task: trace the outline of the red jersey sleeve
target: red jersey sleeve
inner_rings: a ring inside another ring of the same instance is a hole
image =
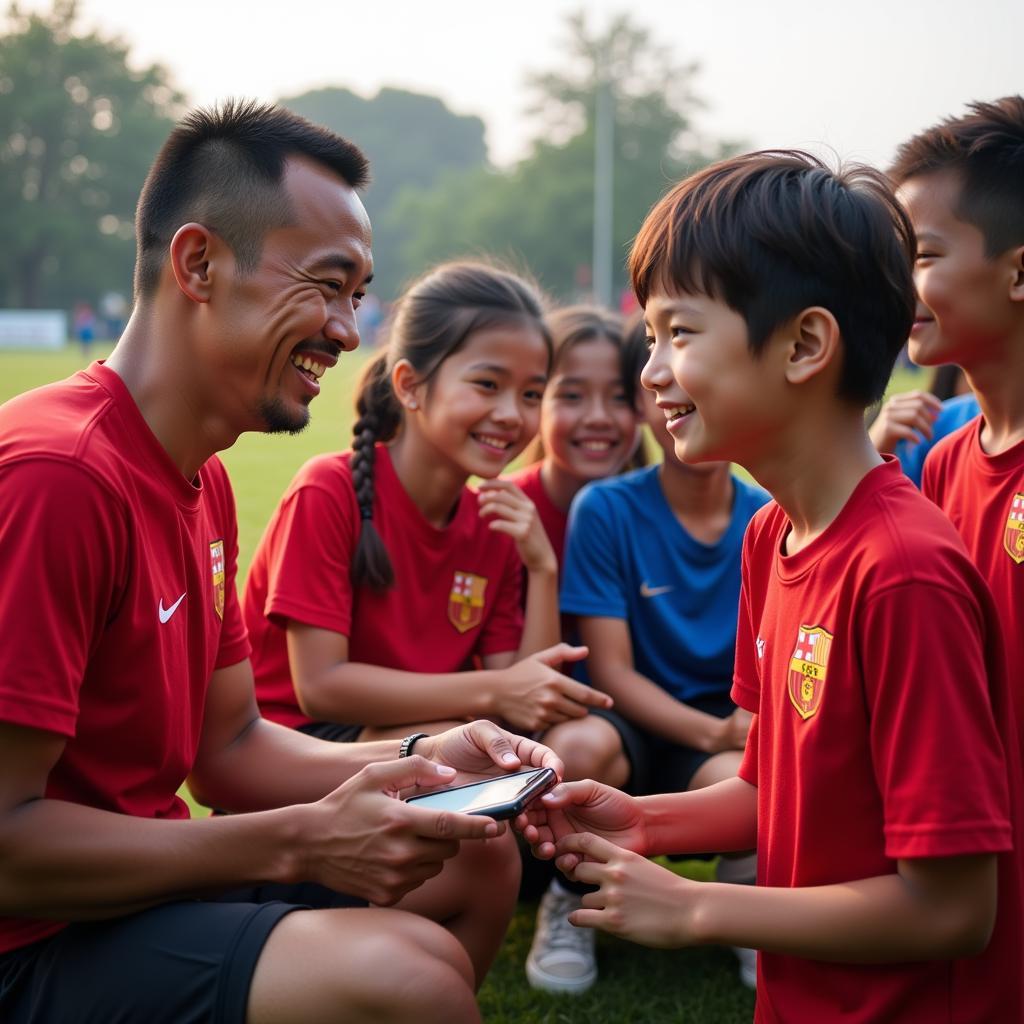
[[[1012,848],[1006,768],[1000,736],[993,717],[988,672],[998,670],[984,648],[984,626],[980,608],[965,592],[911,582],[882,591],[865,602],[859,627],[873,760],[884,809],[886,856],[899,858],[1000,852]]]
[[[521,641],[523,628],[522,600],[523,596],[523,564],[514,545],[510,542],[507,548],[507,555],[494,601],[494,607],[482,630],[477,652],[481,656],[498,653],[517,652]]]
[[[350,576],[350,564],[359,525],[358,515],[342,497],[317,485],[297,487],[283,502],[270,528],[267,564],[267,594],[263,613],[282,628],[291,620],[349,636],[352,622],[353,598]]]
[[[69,736],[75,735],[79,693],[89,656],[109,617],[115,613],[126,575],[125,553],[128,548],[124,507],[91,473],[68,461],[41,458],[7,464],[0,472],[0,563],[3,567],[3,583],[0,587],[0,720]]]
[[[746,742],[743,757],[736,775],[754,787],[758,785],[759,723],[759,717],[755,714],[753,718]]]

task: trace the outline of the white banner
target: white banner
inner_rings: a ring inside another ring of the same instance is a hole
[[[0,349],[45,349],[50,350],[62,348],[68,341],[68,316],[63,310],[0,310]]]

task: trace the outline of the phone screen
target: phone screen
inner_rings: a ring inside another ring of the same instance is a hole
[[[499,777],[470,785],[409,798],[409,801],[434,810],[447,810],[466,813],[482,808],[511,804],[523,790],[527,789],[551,769],[541,768]]]

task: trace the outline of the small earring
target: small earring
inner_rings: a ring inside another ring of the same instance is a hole
[[[418,404],[415,400],[411,400],[408,402],[407,409],[414,410],[418,408]]]

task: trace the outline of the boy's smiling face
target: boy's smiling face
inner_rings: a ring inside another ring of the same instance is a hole
[[[666,291],[654,287],[648,297],[645,314],[650,356],[640,378],[643,386],[653,392],[673,440],[677,457],[688,464],[720,459],[745,465],[760,452],[772,406],[771,344],[757,356],[749,348],[747,324],[742,316],[724,303],[705,295]]]
[[[899,196],[911,216],[918,239],[914,276],[918,299],[916,315],[909,342],[909,354],[916,364],[931,365],[954,362],[969,369],[996,354],[1014,329],[1013,304],[1009,296],[1014,278],[1013,251],[990,258],[986,253],[984,235],[976,226],[958,218],[955,212],[960,196],[960,179],[954,171],[943,171],[910,178],[899,189]]]

